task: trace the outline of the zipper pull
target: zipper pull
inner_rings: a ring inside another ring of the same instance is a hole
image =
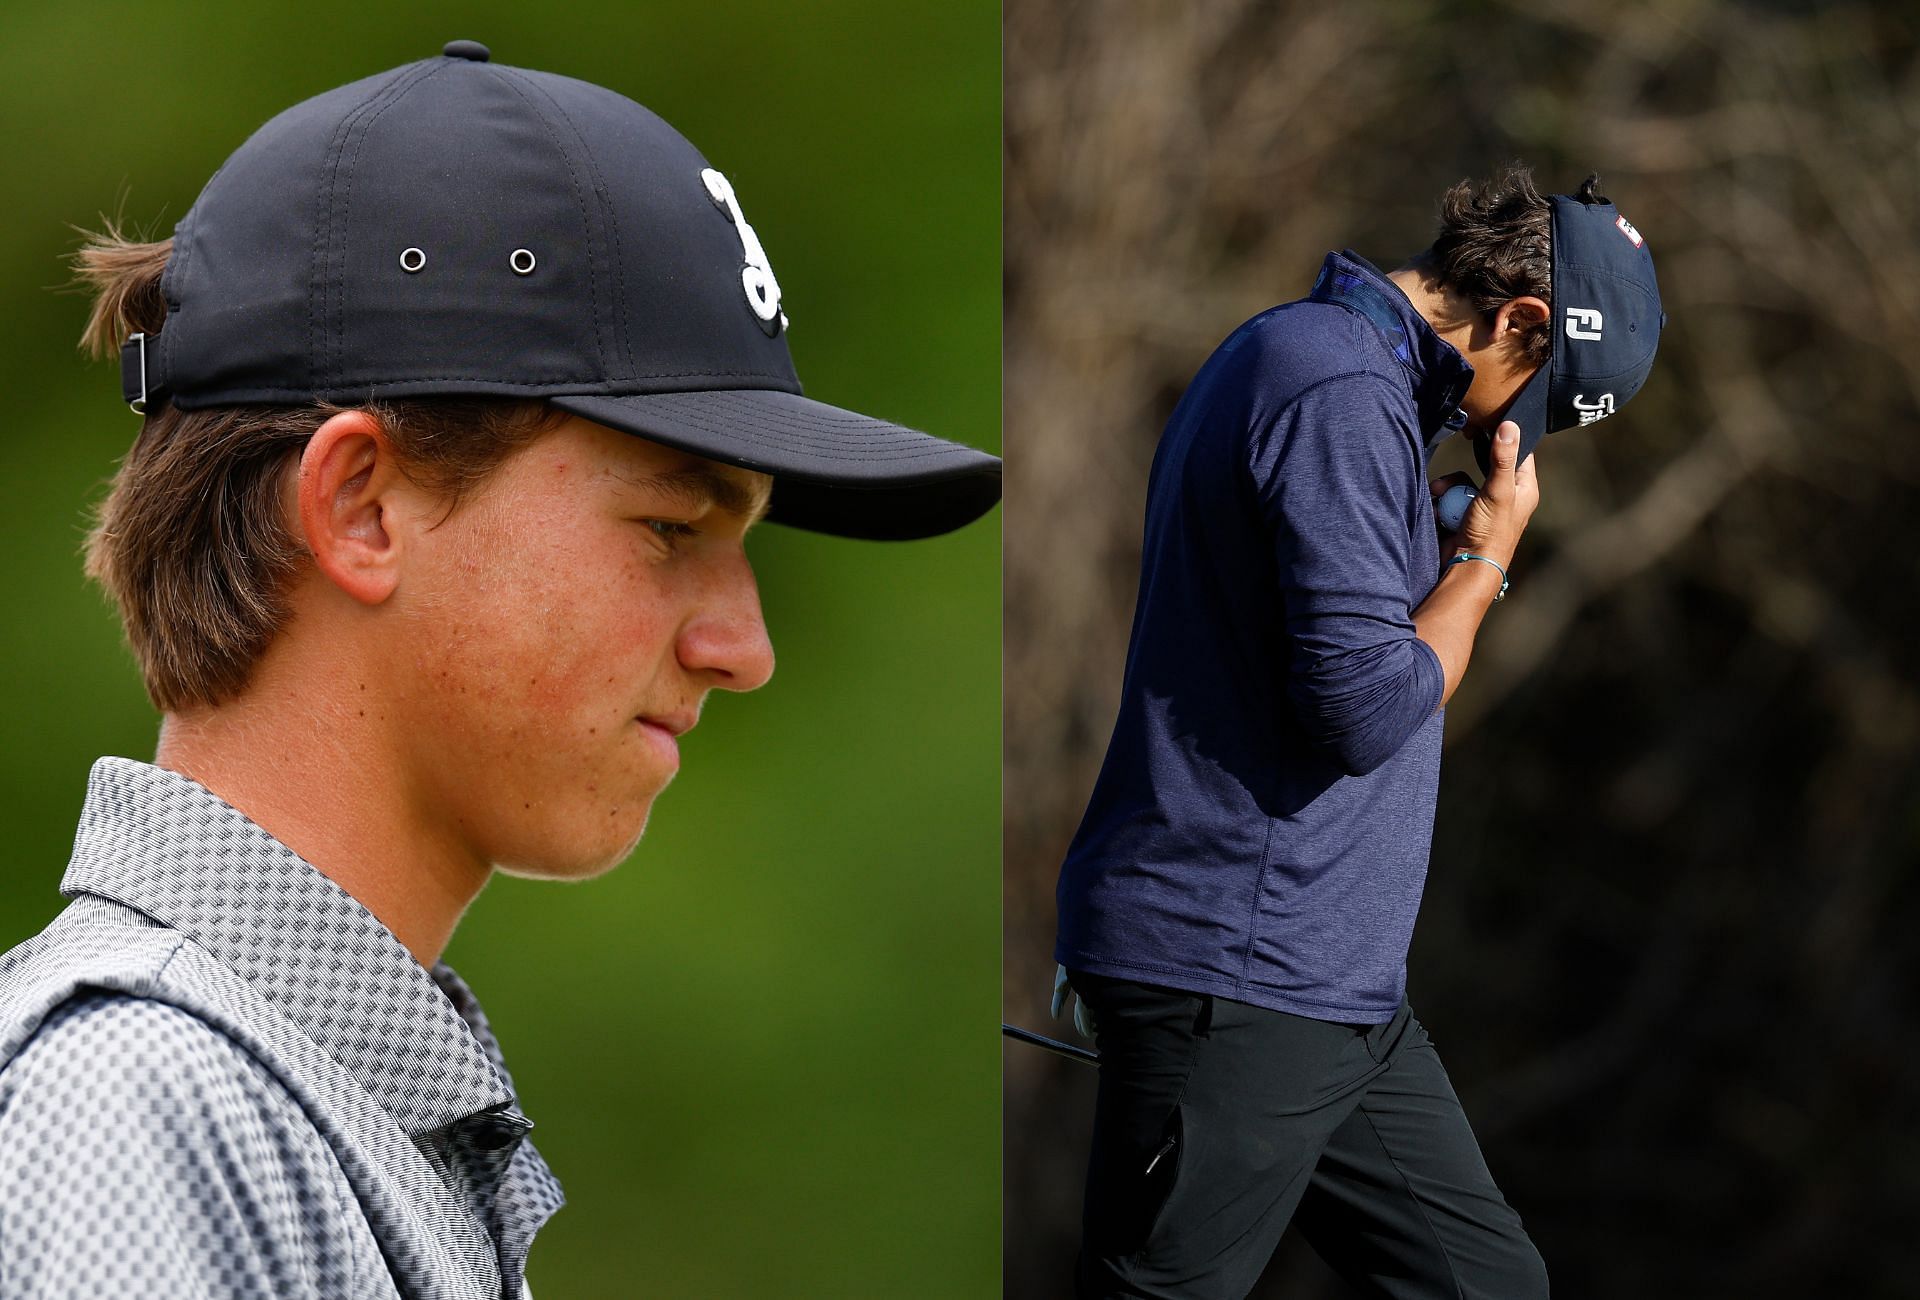
[[[1150,1176],[1163,1158],[1174,1149],[1178,1138],[1170,1135],[1145,1167],[1144,1175]]]

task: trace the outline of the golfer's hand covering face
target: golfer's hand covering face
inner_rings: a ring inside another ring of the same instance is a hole
[[[1450,551],[1442,557],[1443,562],[1464,551],[1486,556],[1504,565],[1510,565],[1519,541],[1540,499],[1534,457],[1530,455],[1516,464],[1520,433],[1517,423],[1502,420],[1492,437],[1488,476],[1452,538]],[[1430,485],[1437,497],[1456,481],[1467,481],[1464,476],[1448,475]]]

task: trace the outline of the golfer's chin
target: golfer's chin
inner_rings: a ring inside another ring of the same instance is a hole
[[[607,873],[631,856],[642,839],[655,795],[650,794],[628,803],[601,807],[570,819],[568,826],[533,830],[541,841],[537,850],[519,855],[514,862],[496,862],[496,870],[506,875],[529,879],[556,880],[588,880]]]
[[[1474,453],[1477,459],[1484,460],[1488,448],[1490,448],[1494,430],[1498,423],[1484,425],[1469,421],[1460,431],[1460,436]]]

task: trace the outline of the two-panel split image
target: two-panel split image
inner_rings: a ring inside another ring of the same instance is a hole
[[[324,13],[171,0],[136,11],[86,1],[0,14],[0,96],[16,161],[0,269],[7,572],[9,865],[0,875],[0,1300],[630,1297],[1383,1300],[1914,1295],[1909,1239],[1920,1222],[1920,969],[1920,565],[1920,19],[1884,5],[1009,0],[1003,5],[336,6]]]

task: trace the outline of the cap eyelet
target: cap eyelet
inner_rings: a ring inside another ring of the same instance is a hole
[[[512,270],[517,274],[525,276],[532,273],[536,265],[535,255],[529,250],[524,248],[517,248],[510,254],[509,263]]]
[[[423,269],[426,263],[426,256],[423,250],[417,247],[409,247],[400,254],[399,262],[402,270],[410,274],[418,273]]]

